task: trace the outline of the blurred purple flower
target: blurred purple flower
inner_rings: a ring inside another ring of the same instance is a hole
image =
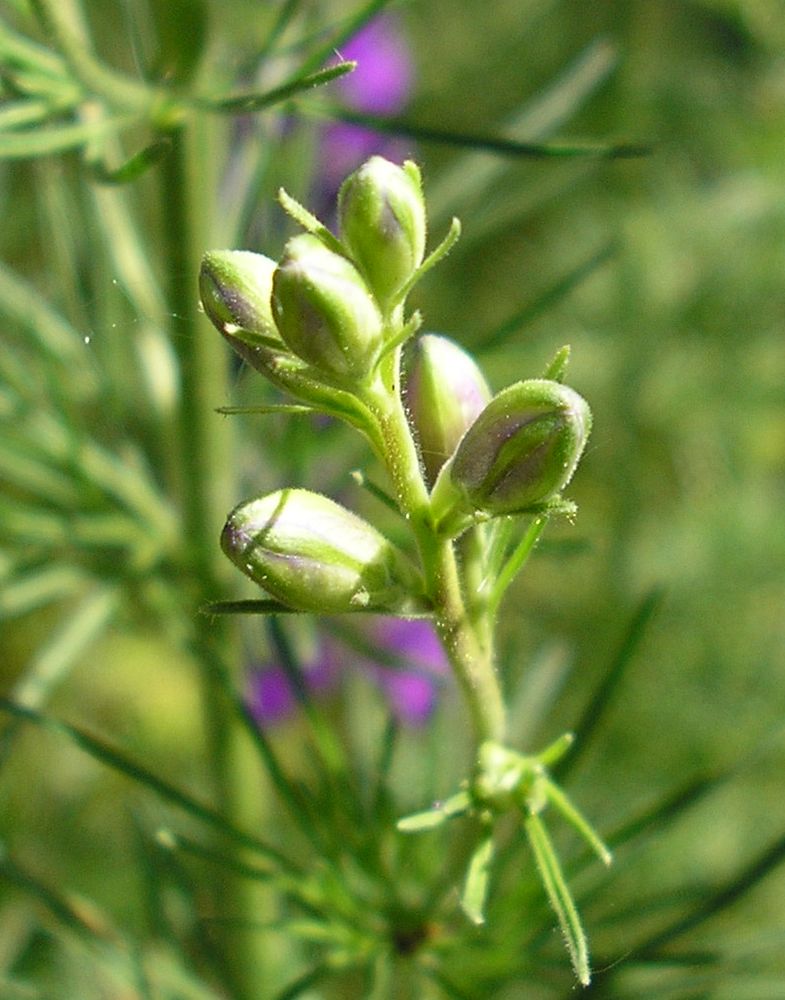
[[[445,655],[432,625],[425,621],[380,617],[372,619],[368,627],[367,640],[378,648],[378,659],[373,659],[332,639],[322,639],[312,661],[302,665],[304,683],[310,692],[318,697],[327,694],[337,686],[342,671],[349,667],[358,669],[372,677],[384,694],[394,715],[404,724],[421,725],[427,721],[435,707],[439,685],[447,674],[448,667]],[[293,714],[297,701],[284,669],[275,663],[253,670],[248,683],[247,700],[250,711],[260,725],[267,726],[280,722]]]
[[[398,18],[388,13],[372,19],[341,47],[341,59],[357,61],[356,70],[339,81],[337,86],[346,105],[353,110],[380,116],[391,116],[403,110],[411,92],[413,76],[413,65]],[[401,161],[412,154],[412,143],[401,139],[392,138],[357,125],[335,123],[325,127],[320,154],[320,181],[328,198],[332,198],[346,175],[372,155],[378,154],[394,161]]]
[[[402,619],[387,617],[378,620],[374,626],[374,636],[382,649],[391,653],[402,663],[410,665],[412,669],[369,664],[377,682],[384,692],[395,715],[404,723],[415,725],[425,723],[435,707],[438,681],[447,673],[448,665],[444,651],[432,625],[427,621]]]
[[[380,115],[391,115],[401,110],[407,101],[410,92],[413,69],[411,59],[403,37],[399,21],[390,13],[373,19],[345,43],[340,54],[344,60],[358,62],[354,72],[341,79],[339,86],[347,104],[357,110]]]
[[[292,715],[297,706],[297,698],[284,668],[277,664],[270,664],[252,670],[249,678],[246,699],[252,715],[261,726],[267,726],[281,721]],[[338,677],[338,664],[333,660],[330,649],[320,648],[317,656],[310,662],[302,665],[303,681],[310,692],[317,695],[328,693],[336,684]]]

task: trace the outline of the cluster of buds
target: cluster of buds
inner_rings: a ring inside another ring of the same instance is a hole
[[[390,475],[399,511],[412,530],[416,558],[409,557],[369,523],[325,496],[302,489],[285,489],[241,503],[229,516],[220,541],[227,556],[270,596],[266,609],[338,614],[358,611],[433,619],[448,659],[465,692],[477,736],[478,754],[474,777],[442,806],[402,821],[400,830],[425,829],[468,811],[480,819],[483,834],[469,862],[462,907],[473,922],[482,922],[496,820],[509,811],[520,815],[581,982],[589,982],[588,954],[582,929],[539,812],[553,804],[607,861],[607,850],[543,769],[552,755],[525,756],[504,746],[505,708],[493,661],[492,622],[499,598],[525,559],[528,533],[516,544],[508,531],[517,515],[537,515],[534,524],[544,524],[544,514],[573,507],[560,496],[578,464],[590,430],[591,414],[584,399],[561,382],[568,353],[563,349],[542,378],[519,381],[494,396],[472,356],[447,338],[430,334],[417,337],[419,315],[405,316],[406,297],[417,280],[450,249],[460,230],[456,219],[445,241],[426,257],[426,215],[419,172],[412,162],[399,167],[376,155],[348,177],[339,191],[337,236],[284,192],[280,202],[306,232],[289,240],[279,261],[243,251],[208,252],[199,277],[204,311],[241,356],[306,407],[337,416],[363,432]],[[494,519],[501,530],[492,533],[480,525]],[[467,534],[459,556],[454,543]]]
[[[206,314],[239,352],[289,392],[312,402],[304,385],[315,382],[352,391],[372,381],[380,361],[396,331],[394,316],[405,288],[424,260],[426,220],[419,170],[411,161],[400,167],[374,156],[345,181],[339,193],[340,240],[283,192],[282,203],[308,231],[289,240],[279,262],[248,251],[211,251],[204,256],[200,276],[200,293]],[[299,364],[282,364],[285,355]]]
[[[278,386],[311,407],[341,417],[364,432],[397,481],[420,475],[429,507],[425,519],[438,537],[455,538],[477,522],[513,514],[530,514],[558,506],[561,491],[572,476],[590,430],[591,416],[585,400],[554,377],[521,381],[493,396],[473,357],[447,338],[430,334],[415,337],[419,316],[404,319],[405,298],[416,281],[452,244],[459,231],[456,221],[447,239],[426,259],[426,214],[419,171],[411,161],[400,167],[375,155],[345,180],[339,193],[337,236],[282,191],[282,205],[307,231],[289,240],[279,261],[249,251],[215,251],[205,254],[200,275],[201,298],[206,314],[238,352]],[[371,608],[396,613],[425,601],[422,579],[406,558],[372,527],[323,496],[292,489],[250,501],[232,512],[222,539],[224,551],[247,574],[283,604],[302,610],[336,612]],[[387,394],[406,412],[417,469],[396,467],[411,460],[389,446],[379,415]],[[407,497],[398,495],[399,507],[407,514]]]

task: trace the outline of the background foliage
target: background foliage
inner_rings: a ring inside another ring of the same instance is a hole
[[[762,998],[783,995],[782,767],[785,425],[783,407],[785,39],[775,4],[728,0],[670,3],[414,0],[397,6],[417,71],[404,140],[423,168],[435,236],[455,213],[465,224],[462,243],[416,292],[427,325],[476,350],[494,387],[540,372],[561,343],[572,344],[571,381],[592,404],[596,428],[571,494],[580,503],[577,524],[550,531],[504,609],[504,658],[523,748],[534,749],[571,727],[582,737],[570,764],[570,792],[618,851],[610,874],[576,862],[575,886],[593,946],[597,975],[589,991],[609,997]],[[307,204],[317,195],[320,122],[314,101],[336,101],[334,88],[253,114],[194,111],[185,131],[162,110],[125,106],[121,130],[107,102],[89,101],[44,48],[21,52],[19,38],[53,45],[35,3],[2,3],[0,358],[0,675],[9,699],[84,728],[147,770],[129,775],[100,763],[61,732],[4,719],[0,788],[0,988],[7,997],[161,997],[386,995],[383,973],[324,970],[319,941],[284,925],[273,893],[174,849],[160,827],[207,842],[200,819],[170,810],[153,786],[153,774],[278,843],[289,835],[279,802],[209,664],[231,662],[238,691],[245,663],[277,654],[261,625],[211,621],[197,609],[239,586],[216,552],[225,511],[248,493],[295,482],[365,503],[347,473],[368,459],[344,430],[274,417],[219,417],[214,407],[264,399],[261,383],[229,368],[224,348],[195,310],[198,257],[209,246],[249,246],[277,257],[288,229],[272,198],[280,183]],[[348,11],[327,3],[134,3],[83,5],[85,31],[108,66],[153,80],[178,96],[264,93],[307,70],[310,55],[339,44]],[[525,852],[511,850],[494,892],[489,938],[446,919],[429,982],[435,996],[562,997],[573,988]],[[448,690],[432,726],[399,734],[381,824],[451,788],[466,750],[462,709]],[[345,748],[358,786],[370,788],[385,730],[385,711],[374,690],[353,673],[320,715]],[[648,146],[647,156],[535,156],[468,147],[466,137],[504,137],[535,143]],[[279,758],[297,781],[312,782],[312,725],[299,716],[270,734]],[[165,154],[127,184],[106,184],[112,170],[161,137]],[[204,919],[241,912],[275,925],[270,934]],[[428,843],[406,862],[413,872],[437,865]],[[72,124],[83,131],[61,152],[52,130]],[[395,976],[407,975],[407,948],[399,946]],[[305,625],[290,630],[296,644],[310,639]]]

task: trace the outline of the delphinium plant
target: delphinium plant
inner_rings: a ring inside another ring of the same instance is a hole
[[[776,29],[727,3],[618,17],[618,5],[422,2],[341,4],[244,0],[0,0],[0,318],[0,675],[0,996],[14,1000],[267,1000],[414,997],[430,1000],[566,1000],[590,971],[578,908],[592,937],[591,997],[753,999],[782,996],[781,905],[770,876],[785,858],[783,831],[765,832],[781,785],[778,759],[765,786],[748,740],[778,713],[769,661],[779,584],[761,571],[774,551],[779,515],[779,396],[751,406],[753,385],[776,385],[780,340],[776,274],[779,140],[761,148],[756,109],[776,114]],[[427,257],[417,171],[384,166],[411,213],[379,243],[379,179],[346,185],[335,227],[325,122],[370,128],[392,160],[423,159],[433,229],[459,209],[468,225],[449,262],[413,289],[443,249]],[[590,466],[581,470],[583,550],[568,522],[547,533],[518,589],[515,579],[547,521],[573,518],[562,489],[588,428],[586,405],[564,385],[563,353],[537,378],[521,382],[561,329],[580,342],[576,380],[600,414]],[[392,6],[414,47],[417,89],[381,103],[347,84],[374,76],[372,18]],[[282,200],[303,228],[278,263],[236,252],[207,254],[205,306],[271,386],[237,363],[198,308],[197,273],[205,248],[252,247],[276,255],[290,223],[273,202],[282,183],[335,230],[331,235],[290,197]],[[651,128],[661,103],[671,148],[650,167],[609,166],[641,148],[562,137]],[[677,584],[666,619],[629,677],[659,599],[643,589],[662,577]],[[407,301],[415,289],[430,319],[473,349],[420,330]],[[228,509],[254,492],[230,517],[223,544],[234,557],[247,545],[251,581],[234,571],[217,542]],[[616,859],[609,871],[594,862],[605,850],[572,804],[573,797],[601,827]],[[228,404],[261,403],[272,415],[218,416]],[[347,473],[360,454],[370,461],[361,492]],[[736,379],[716,377],[731,342]],[[733,593],[726,610],[701,591],[710,575],[713,594]],[[773,60],[751,90],[764,42]],[[690,153],[674,174],[671,153],[680,142]],[[727,912],[760,886],[747,914]],[[618,223],[629,248],[605,240]],[[321,280],[303,291],[316,260]]]
[[[305,409],[340,418],[362,434],[387,473],[392,494],[384,498],[404,521],[411,537],[406,551],[365,520],[324,495],[300,488],[286,488],[242,502],[230,513],[220,540],[225,554],[270,597],[245,605],[245,610],[271,614],[293,611],[327,614],[378,613],[431,619],[462,691],[477,748],[465,779],[448,799],[398,822],[399,830],[416,834],[468,813],[477,823],[477,840],[469,858],[461,898],[463,912],[474,924],[483,924],[497,825],[514,815],[530,845],[546,891],[560,923],[577,977],[585,986],[590,980],[587,941],[543,817],[548,806],[568,820],[606,863],[610,852],[547,771],[571,746],[568,733],[539,753],[524,753],[508,730],[504,692],[495,657],[494,629],[500,602],[551,516],[574,516],[575,506],[561,496],[581,457],[592,424],[588,403],[562,381],[570,351],[563,347],[542,377],[518,381],[492,396],[475,361],[449,339],[427,334],[418,338],[420,314],[406,312],[407,296],[419,280],[449,251],[461,231],[455,218],[445,239],[426,257],[426,211],[419,170],[411,160],[401,167],[376,155],[345,180],[338,197],[338,236],[282,190],[281,204],[306,232],[289,240],[279,261],[249,251],[209,251],[199,274],[204,311],[239,355]],[[267,412],[292,409],[284,403],[266,407]]]

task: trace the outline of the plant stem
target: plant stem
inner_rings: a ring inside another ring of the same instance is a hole
[[[193,632],[193,648],[201,673],[202,705],[214,799],[223,815],[239,825],[252,826],[260,820],[259,786],[248,778],[248,748],[239,742],[238,727],[214,664],[239,664],[236,634],[229,619],[215,621],[199,613],[199,608],[224,590],[230,566],[222,559],[217,541],[226,513],[233,501],[235,464],[232,459],[231,423],[213,412],[216,404],[227,398],[229,371],[223,344],[197,310],[196,277],[203,248],[210,245],[209,201],[203,194],[215,189],[208,174],[211,162],[210,120],[196,116],[172,134],[172,149],[161,165],[162,174],[164,258],[168,275],[173,345],[178,356],[181,379],[178,420],[176,429],[184,565],[181,570]],[[265,968],[265,956],[258,953],[259,935],[249,942],[234,934],[221,942],[243,987],[232,986],[235,997],[258,997]],[[246,914],[252,918],[261,904],[244,882],[219,877],[213,887],[218,912]]]
[[[474,625],[465,605],[464,592],[453,540],[439,537],[433,528],[428,491],[423,477],[418,453],[402,403],[399,388],[400,348],[392,353],[383,375],[382,384],[373,391],[370,403],[378,419],[385,446],[384,458],[393,483],[399,505],[411,527],[416,541],[424,573],[427,593],[433,603],[436,628],[468,705],[477,741],[503,740],[505,726],[505,708],[490,641],[485,641],[487,621]]]

